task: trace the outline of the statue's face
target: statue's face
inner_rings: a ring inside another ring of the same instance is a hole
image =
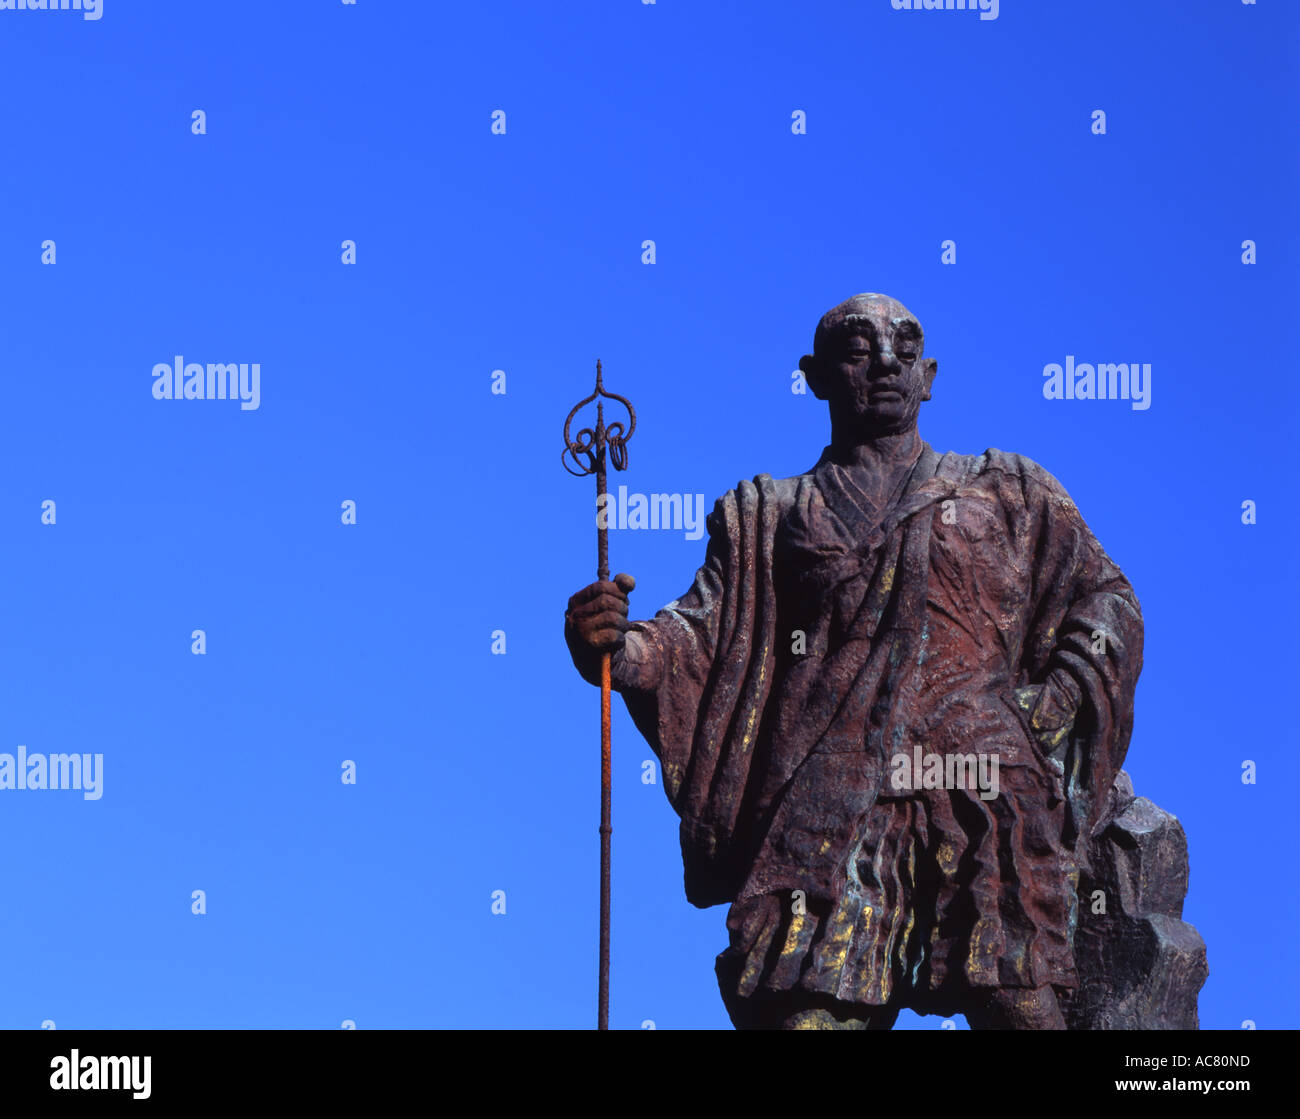
[[[892,303],[876,303],[853,317],[852,324],[834,338],[831,350],[820,363],[822,375],[813,390],[828,400],[833,410],[849,414],[867,434],[893,434],[915,426],[920,405],[928,396],[936,363],[922,359],[923,336],[918,322]]]

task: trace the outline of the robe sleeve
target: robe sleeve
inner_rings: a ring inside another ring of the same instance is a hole
[[[611,674],[637,727],[661,761],[665,791],[680,818],[688,898],[698,906],[729,900],[744,862],[734,843],[761,720],[773,682],[776,602],[773,579],[773,543],[779,510],[775,482],[763,474],[720,497],[707,521],[709,538],[705,559],[687,593],[646,621],[634,623]]]
[[[1135,686],[1142,667],[1143,625],[1138,599],[1127,579],[1102,548],[1061,484],[1038,465],[1023,459],[1023,498],[1027,509],[1034,611],[1027,634],[1023,659],[1029,683],[1045,685],[1034,722],[1050,728],[1053,722],[1069,726],[1063,752],[1065,788],[1070,808],[1068,843],[1088,836],[1099,821],[1110,786],[1123,763],[1132,733]]]
[[[691,699],[703,691],[711,669],[717,642],[720,612],[726,605],[725,553],[727,549],[725,530],[718,530],[717,508],[707,521],[709,536],[705,559],[687,592],[657,612],[651,620],[634,622],[611,668],[612,686],[623,695],[633,719],[662,762],[666,791],[674,806],[689,760],[690,734],[680,732],[658,700],[662,689],[665,709],[684,706],[672,700],[686,691]],[[694,725],[694,711],[682,711]]]

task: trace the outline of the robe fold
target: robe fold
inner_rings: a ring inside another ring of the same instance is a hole
[[[851,1004],[943,1007],[969,987],[1075,985],[1073,942],[1078,871],[1131,735],[1133,693],[1141,666],[1143,621],[1131,586],[1094,538],[1061,485],[1037,463],[992,449],[979,456],[939,454],[923,443],[917,461],[879,510],[851,469],[823,457],[809,473],[778,481],[762,474],[722,496],[709,517],[706,558],[687,594],[631,629],[613,664],[614,685],[661,762],[666,793],[679,816],[687,898],[698,907],[730,902],[728,968],[738,997],[797,988]],[[898,758],[923,755],[997,758],[998,789],[899,787]]]

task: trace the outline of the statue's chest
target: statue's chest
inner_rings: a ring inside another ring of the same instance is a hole
[[[1017,625],[1033,581],[1017,511],[1008,509],[994,496],[977,488],[959,490],[935,506],[930,526],[928,602],[972,633],[983,634]]]
[[[823,503],[811,502],[784,523],[777,535],[775,553],[778,600],[784,624],[820,638],[814,644],[833,646],[848,638],[873,636],[904,578],[926,580],[922,593],[909,596],[971,636],[977,645],[1001,644],[996,631],[1020,624],[1032,580],[1015,519],[993,495],[974,488],[960,489],[900,522],[895,507],[831,516]],[[916,528],[916,518],[928,518],[928,568],[903,572],[901,560],[904,537]]]
[[[882,610],[892,596],[897,569],[900,532],[887,533],[882,526],[887,510],[873,523],[863,522],[850,526],[824,518],[800,518],[787,524],[778,535],[774,552],[778,607],[782,625],[797,642],[799,633],[805,633],[809,651],[825,654],[851,635],[869,637],[878,626]]]

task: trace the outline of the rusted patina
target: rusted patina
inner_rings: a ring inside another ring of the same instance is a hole
[[[601,362],[597,360],[595,390],[571,409],[564,423],[564,448],[562,462],[568,472],[579,477],[595,474],[597,497],[598,582],[609,579],[607,526],[600,514],[607,497],[607,462],[619,471],[627,468],[627,444],[636,428],[635,409],[625,397],[604,390]],[[612,808],[611,655],[606,650],[600,654],[601,734],[600,904],[598,962],[598,1029],[607,1031],[611,908],[610,883],[611,865]],[[595,428],[582,428],[573,436],[571,426],[579,411],[594,401],[598,407]],[[604,399],[620,402],[628,412],[627,428],[620,420],[606,425],[604,415]]]
[[[761,475],[720,497],[711,516],[705,560],[688,591],[649,620],[627,621],[630,576],[604,577],[571,598],[564,631],[576,667],[594,683],[607,656],[613,685],[662,764],[665,789],[680,818],[687,899],[700,907],[728,902],[730,943],[715,966],[724,1001],[738,1027],[890,1028],[900,1009],[967,1017],[975,1028],[1195,1027],[1196,994],[1205,978],[1204,945],[1180,914],[1186,879],[1185,841],[1177,821],[1134,795],[1121,769],[1132,734],[1134,689],[1142,666],[1143,621],[1136,595],[1056,478],[1028,458],[991,449],[979,455],[939,454],[919,437],[916,418],[938,372],[915,316],[886,295],[857,295],[824,315],[800,367],[813,393],[829,405],[832,440],[808,472],[783,480]],[[1134,875],[1154,885],[1142,900],[1124,883]]]

